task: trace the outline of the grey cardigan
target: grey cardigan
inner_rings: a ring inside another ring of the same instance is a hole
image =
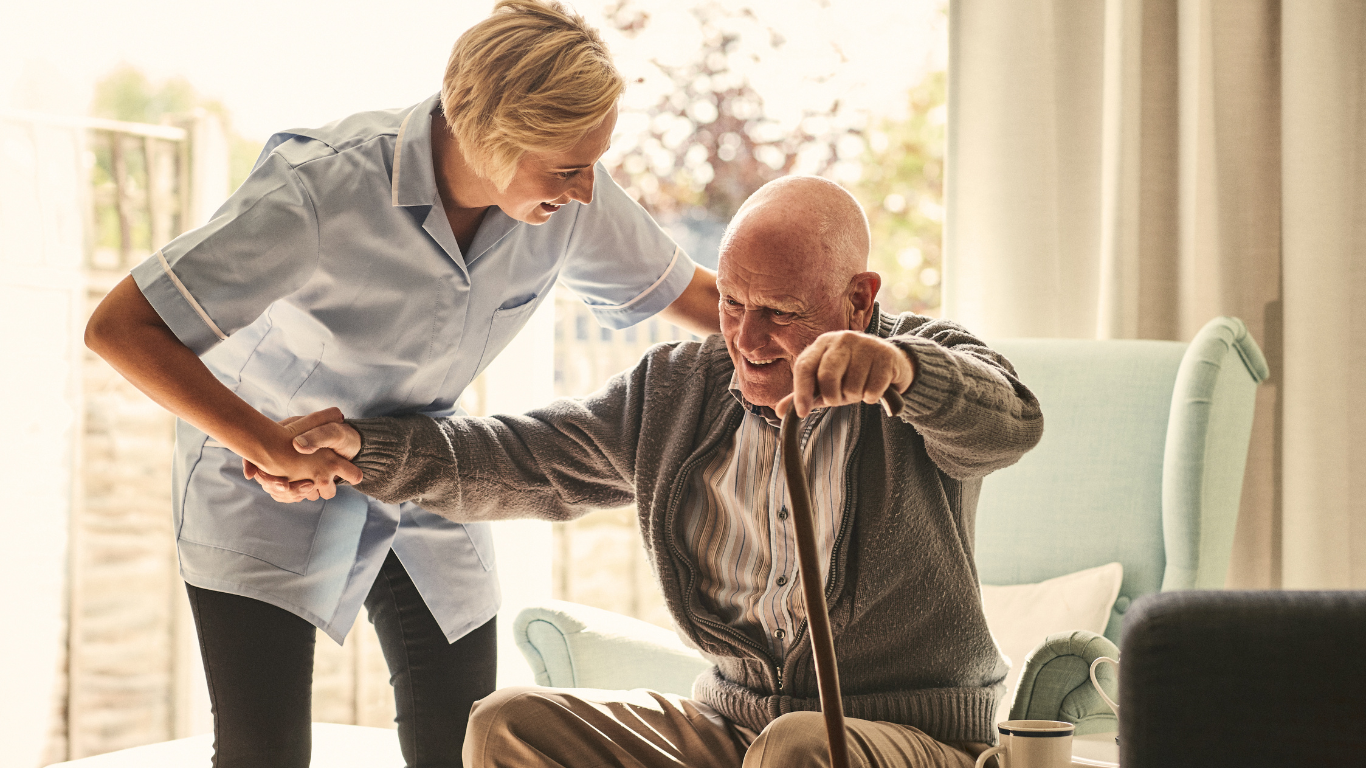
[[[973,555],[974,513],[983,475],[1011,464],[1039,441],[1044,423],[1035,397],[1017,379],[1009,362],[955,324],[909,314],[895,317],[878,312],[869,330],[896,343],[917,361],[917,378],[905,396],[907,406],[899,418],[885,417],[878,406],[859,405],[846,481],[846,506],[835,541],[827,593],[847,716],[911,725],[942,741],[994,742],[994,712],[1007,668],[987,629]],[[423,416],[355,420],[364,444],[355,461],[366,477],[357,489],[385,502],[411,501],[456,521],[481,521],[520,518],[570,520],[598,508],[636,503],[644,541],[678,632],[716,664],[695,681],[693,695],[728,718],[758,731],[784,712],[819,709],[816,678],[804,623],[784,660],[772,658],[765,645],[722,622],[705,607],[696,588],[698,570],[683,539],[681,499],[688,475],[734,435],[743,409],[727,388],[734,367],[720,335],[702,341],[662,344],[586,399],[562,399],[524,415],[433,420]]]

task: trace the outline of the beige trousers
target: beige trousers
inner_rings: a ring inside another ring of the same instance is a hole
[[[501,689],[473,706],[464,748],[465,768],[539,768],[543,767],[592,768],[619,766],[626,768],[829,768],[824,720],[820,713],[802,712],[783,715],[759,733],[730,722],[699,701],[641,689],[626,691],[517,687]],[[985,744],[940,743],[915,728],[883,722],[847,719],[852,766],[888,768],[972,768],[976,755],[987,748]]]

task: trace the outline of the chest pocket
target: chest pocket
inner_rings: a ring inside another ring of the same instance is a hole
[[[285,342],[284,331],[278,326],[273,326],[256,346],[239,373],[240,383],[236,389],[236,393],[272,419],[276,419],[291,415],[288,410],[290,401],[318,368],[326,345],[322,340],[306,337],[295,342],[293,348]]]
[[[543,291],[538,295],[517,306],[497,309],[493,314],[487,338],[474,375],[479,375],[506,347],[527,322],[541,302],[542,298],[549,291]]]

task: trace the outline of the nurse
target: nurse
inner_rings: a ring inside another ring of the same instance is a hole
[[[420,412],[435,417],[453,414],[463,390],[505,346],[560,280],[579,294],[606,327],[623,328],[656,314],[703,335],[718,330],[715,275],[695,265],[597,163],[610,142],[623,83],[595,29],[554,0],[500,0],[491,16],[464,33],[453,48],[440,93],[408,109],[357,114],[318,129],[288,131],[271,137],[251,175],[207,224],[172,241],[132,271],[97,308],[86,330],[86,343],[140,389],[179,417],[174,462],[174,522],[181,568],[195,618],[213,707],[216,768],[308,766],[310,751],[310,689],[316,627],[340,643],[365,604],[392,672],[402,751],[409,766],[458,766],[470,704],[494,690],[495,626],[499,598],[490,533],[484,525],[454,524],[413,504],[384,505],[332,479],[359,480],[355,468],[335,455],[302,456],[291,446],[292,430],[275,422],[337,404],[350,418]],[[322,498],[297,505],[278,505],[243,471],[243,458],[270,475],[314,481]]]

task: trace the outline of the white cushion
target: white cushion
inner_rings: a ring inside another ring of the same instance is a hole
[[[996,586],[982,585],[983,605],[989,627],[1002,653],[1012,665],[1005,680],[1006,692],[998,710],[998,721],[1006,719],[1025,660],[1030,652],[1050,634],[1084,629],[1103,635],[1123,579],[1123,566],[1114,562],[1031,584]]]
[[[395,730],[326,723],[313,723],[311,768],[401,768],[405,765]],[[210,768],[212,761],[213,735],[207,734],[171,741],[141,746],[49,766],[55,768],[62,766],[73,768]]]

